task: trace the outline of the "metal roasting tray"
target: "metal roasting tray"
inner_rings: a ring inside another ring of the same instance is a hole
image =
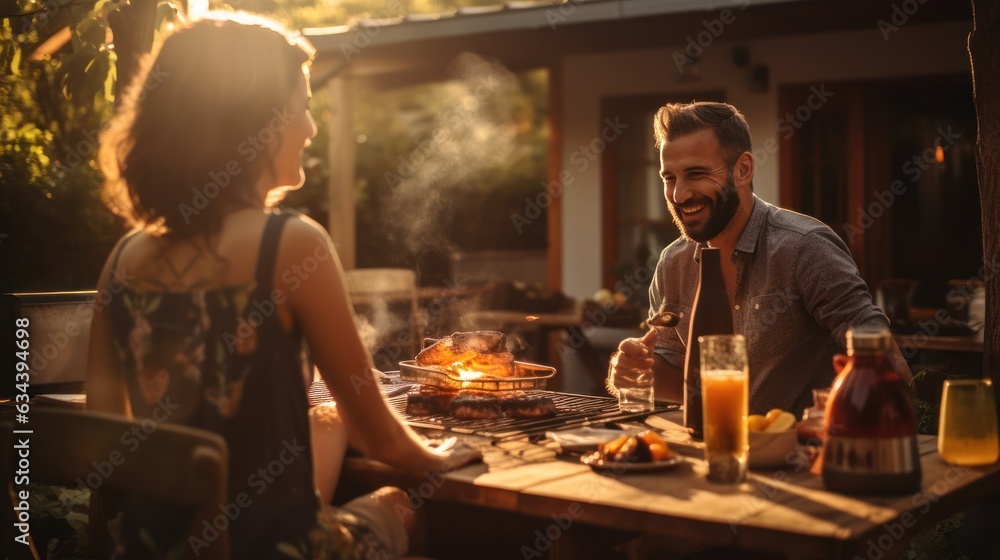
[[[461,434],[468,434],[489,437],[495,440],[528,436],[542,436],[547,431],[593,426],[601,426],[610,423],[640,420],[650,415],[681,409],[679,403],[656,401],[654,410],[640,413],[624,413],[619,410],[617,399],[609,397],[582,395],[550,391],[539,391],[538,394],[552,399],[558,411],[554,416],[538,418],[514,419],[510,418],[486,419],[461,419],[446,415],[414,416],[406,412],[407,396],[402,394],[388,399],[390,406],[405,419],[411,427],[426,430],[437,430]]]
[[[544,389],[548,380],[554,376],[556,372],[555,368],[526,362],[514,361],[515,375],[510,377],[486,377],[470,380],[464,380],[434,368],[417,365],[415,360],[408,360],[399,362],[401,380],[441,388],[493,391],[528,390]]]

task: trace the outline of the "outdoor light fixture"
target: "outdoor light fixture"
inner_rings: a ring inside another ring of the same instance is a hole
[[[757,93],[764,93],[768,91],[769,85],[769,68],[764,65],[757,65],[751,70],[750,77],[750,90]]]

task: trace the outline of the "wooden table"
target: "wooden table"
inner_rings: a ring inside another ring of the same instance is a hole
[[[984,349],[984,338],[981,330],[978,334],[970,336],[929,336],[921,334],[905,334],[893,333],[894,338],[901,349],[910,348],[918,350],[934,350],[964,352],[975,352],[982,353]]]
[[[820,477],[810,474],[803,464],[789,464],[787,468],[751,471],[748,482],[733,487],[706,482],[707,465],[699,458],[687,458],[684,464],[667,471],[638,474],[596,473],[573,457],[557,457],[554,447],[516,440],[484,446],[484,462],[449,472],[420,475],[405,474],[364,459],[350,459],[344,471],[349,482],[374,485],[392,483],[423,499],[481,507],[533,517],[539,531],[523,535],[526,555],[543,545],[550,558],[600,558],[607,553],[594,544],[595,531],[609,530],[625,539],[643,535],[646,543],[668,543],[678,554],[688,554],[710,546],[729,545],[772,551],[790,558],[891,558],[903,552],[909,540],[921,528],[1000,489],[1000,463],[978,469],[947,466],[937,455],[935,437],[921,436],[920,443],[923,477],[921,493],[892,497],[855,497],[825,492]],[[660,431],[668,441],[678,442],[687,438],[680,425],[679,412],[646,419],[647,425]]]
[[[984,333],[982,328],[973,334],[958,336],[937,334],[937,329],[947,316],[944,310],[931,308],[911,307],[908,314],[908,321],[922,321],[927,327],[924,332],[919,332],[911,334],[893,333],[894,338],[901,349],[911,348],[917,350],[932,350],[983,353]]]

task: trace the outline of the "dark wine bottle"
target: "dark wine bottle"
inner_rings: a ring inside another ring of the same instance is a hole
[[[892,337],[887,330],[869,331],[850,330],[847,335],[848,360],[836,378],[826,408],[825,426],[826,436],[822,458],[822,473],[824,484],[831,491],[853,494],[897,494],[915,492],[921,488],[921,466],[916,437],[916,413],[905,382],[892,367],[886,354]]]
[[[693,304],[686,350],[684,373],[684,425],[690,432],[694,439],[701,440],[703,436],[703,418],[700,371],[700,351],[698,336],[734,334],[733,322],[722,273],[719,249],[702,246],[700,250],[700,271],[699,282]]]

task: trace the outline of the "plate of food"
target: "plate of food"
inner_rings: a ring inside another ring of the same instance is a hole
[[[684,459],[676,454],[656,432],[648,430],[632,435],[625,435],[599,445],[598,450],[593,453],[581,457],[581,461],[595,470],[609,470],[617,472],[642,472],[653,471],[671,468],[683,463]]]
[[[611,461],[601,458],[597,452],[583,457],[580,460],[595,470],[601,471],[626,472],[634,473],[641,472],[655,471],[672,468],[684,462],[683,458],[679,456],[664,460],[647,462]]]
[[[602,444],[609,442],[623,436],[633,435],[640,430],[625,431],[614,429],[606,429],[586,427],[576,429],[546,432],[546,437],[559,444],[562,450],[570,452],[583,452],[595,450]]]

